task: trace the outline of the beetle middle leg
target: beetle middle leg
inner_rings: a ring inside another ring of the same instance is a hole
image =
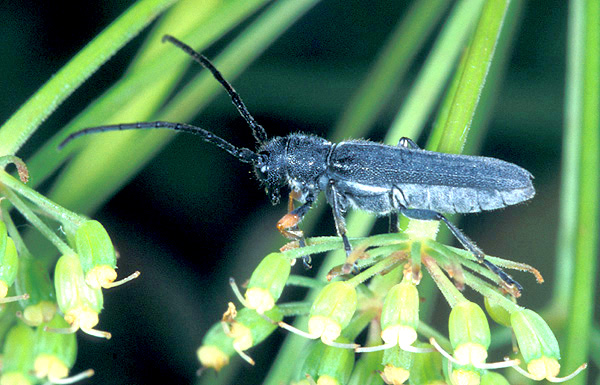
[[[412,219],[423,220],[443,221],[454,236],[462,245],[466,249],[474,255],[479,263],[483,264],[509,286],[514,286],[518,291],[522,291],[522,286],[509,275],[500,268],[485,258],[485,255],[481,249],[457,227],[448,220],[445,216],[438,212],[432,210],[420,209],[411,209],[400,205],[400,212],[405,216]]]
[[[345,221],[343,214],[343,207],[341,201],[342,198],[337,189],[333,181],[330,181],[326,191],[327,200],[331,204],[336,228],[338,236],[342,237],[345,252],[348,257],[352,251],[352,248],[346,234],[347,231]]]
[[[314,197],[311,195],[307,196],[304,204],[295,209],[294,208],[294,199],[299,199],[299,194],[297,191],[293,191],[289,194],[288,209],[288,213],[279,220],[277,224],[277,228],[286,238],[299,241],[299,247],[305,247],[306,243],[304,238],[304,234],[298,227],[298,225],[309,210],[314,202]],[[311,259],[310,254],[302,257],[303,265],[307,268],[311,268]]]
[[[343,214],[345,209],[342,196],[339,192],[333,181],[330,181],[326,191],[326,197],[332,208],[336,230],[337,233],[342,239],[347,259],[342,269],[342,274],[347,274],[351,272],[358,273],[359,269],[355,262],[355,261],[348,259],[352,252],[352,247],[346,233],[347,232],[346,228],[345,219]]]

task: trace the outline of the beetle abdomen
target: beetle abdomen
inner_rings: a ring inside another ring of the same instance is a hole
[[[426,186],[414,184],[405,184],[396,186],[401,193],[396,193],[397,201],[406,207],[411,208],[425,209],[437,211],[443,213],[469,213],[492,210],[519,203],[529,199],[535,194],[535,190],[530,186],[525,188],[505,190],[489,189],[477,189],[465,187],[451,187],[439,185],[430,186]]]
[[[531,181],[532,177],[528,171],[511,163],[493,158],[448,154],[390,146],[364,141],[350,141],[338,144],[330,157],[329,172],[338,181],[351,182],[354,190],[361,185],[365,196],[357,201],[366,202],[370,191],[387,189],[395,195],[396,202],[391,203],[395,208],[400,204],[406,207],[432,210],[443,213],[467,213],[491,210],[519,203],[531,198],[536,194]],[[360,208],[370,211],[369,207],[361,207],[357,204]],[[358,191],[352,191],[354,196],[359,195]]]

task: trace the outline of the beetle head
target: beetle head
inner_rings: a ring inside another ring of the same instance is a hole
[[[286,184],[286,171],[285,162],[286,142],[285,138],[278,137],[269,140],[259,147],[257,154],[258,158],[254,166],[255,172],[257,179],[265,185],[266,192],[273,204],[278,204],[280,197],[279,189]]]

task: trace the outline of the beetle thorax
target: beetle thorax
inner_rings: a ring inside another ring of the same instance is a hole
[[[318,190],[318,179],[326,172],[328,159],[333,144],[322,138],[314,136],[298,134],[288,136],[288,144],[285,158],[286,162],[287,181],[291,189],[304,193],[308,191],[315,192]]]

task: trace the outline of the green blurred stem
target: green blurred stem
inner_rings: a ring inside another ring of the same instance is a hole
[[[565,352],[565,371],[569,373],[588,359],[589,349],[598,347],[590,345],[590,337],[594,313],[598,248],[598,212],[600,161],[600,76],[600,22],[600,3],[596,0],[583,0],[585,10],[583,43],[584,47],[582,89],[582,103],[580,155],[578,190],[578,199],[575,247],[574,276],[567,321],[567,342]],[[588,372],[583,372],[568,383],[573,384],[586,384]]]
[[[454,97],[443,132],[438,151],[448,153],[460,153],[464,145],[490,66],[503,23],[504,17],[508,8],[509,0],[489,0],[485,4],[466,58],[465,66]]]
[[[367,309],[364,311],[360,312],[356,315],[355,315],[350,323],[343,331],[342,335],[350,340],[350,341],[354,341],[358,336],[369,324],[373,319],[377,316],[378,312],[376,309]]]
[[[460,54],[464,49],[465,42],[469,37],[480,13],[484,0],[463,0],[457,3],[445,24],[434,46],[410,91],[407,95],[404,103],[397,115],[391,128],[417,141],[416,133],[421,132],[430,114],[444,89],[446,83],[451,74],[452,69],[456,67],[456,63]]]
[[[566,317],[563,306],[568,302],[571,295],[575,256],[575,241],[577,234],[577,214],[578,200],[581,132],[582,120],[584,63],[585,5],[583,0],[574,0],[569,2],[568,25],[567,61],[565,91],[565,109],[562,153],[560,198],[558,231],[556,249],[556,269],[552,304],[556,316]]]
[[[312,303],[308,302],[293,302],[291,303],[285,303],[278,305],[278,306],[284,317],[300,315],[304,315],[309,313],[312,305]]]
[[[73,255],[77,253],[72,249],[61,239],[28,207],[26,203],[19,198],[15,193],[6,187],[0,185],[0,191],[15,207],[25,218],[29,222],[48,239],[52,242],[57,249],[64,255]]]
[[[141,0],[130,8],[85,47],[24,104],[6,123],[0,130],[0,155],[8,155],[15,154],[45,119],[93,73],[162,12],[175,1],[173,0]]]
[[[286,286],[293,286],[309,288],[318,290],[322,289],[325,285],[325,283],[319,280],[309,277],[291,274],[286,282]]]

